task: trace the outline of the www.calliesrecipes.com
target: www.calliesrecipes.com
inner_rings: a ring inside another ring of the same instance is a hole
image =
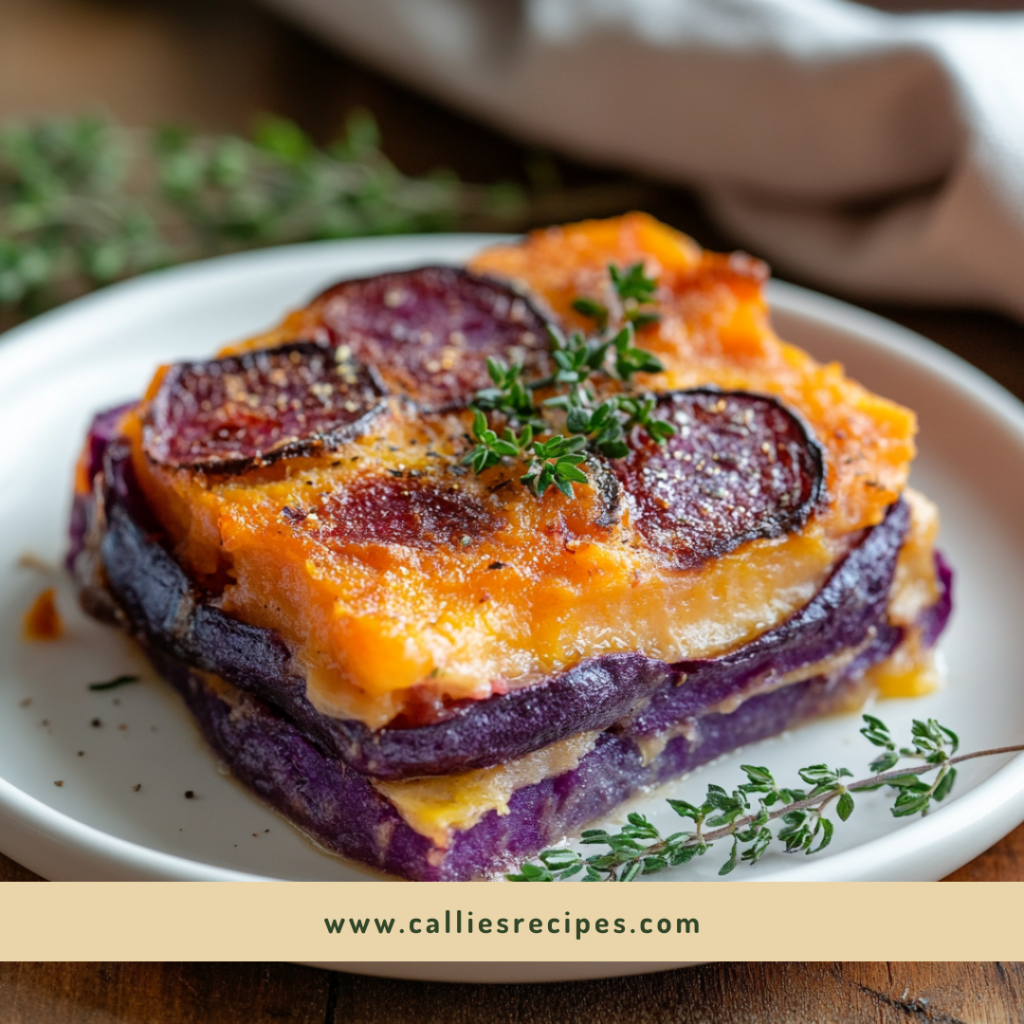
[[[587,935],[624,934],[699,934],[699,921],[695,918],[643,918],[631,925],[625,918],[597,918],[573,917],[567,912],[563,917],[474,917],[474,912],[446,911],[442,917],[415,917],[396,927],[396,918],[325,918],[324,923],[330,934],[425,934],[533,935],[548,934],[575,936],[578,941]]]

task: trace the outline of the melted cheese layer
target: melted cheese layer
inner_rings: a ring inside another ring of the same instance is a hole
[[[560,741],[501,766],[448,776],[425,778],[394,782],[373,781],[375,788],[390,801],[408,825],[415,831],[431,839],[435,846],[445,849],[450,844],[452,832],[470,829],[492,810],[501,815],[509,814],[509,801],[515,791],[575,769],[582,758],[593,749],[598,733],[582,733]]]

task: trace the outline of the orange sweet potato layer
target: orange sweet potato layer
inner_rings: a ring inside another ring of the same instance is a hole
[[[577,322],[569,304],[576,295],[601,296],[608,262],[625,265],[642,258],[659,280],[660,324],[643,329],[640,344],[658,353],[667,371],[645,382],[658,389],[710,384],[776,394],[804,415],[827,450],[828,502],[798,533],[752,541],[694,570],[671,569],[642,543],[627,516],[608,526],[597,487],[581,487],[572,503],[552,489],[540,501],[517,482],[518,472],[498,466],[478,477],[458,471],[470,419],[465,411],[409,419],[396,404],[364,435],[326,457],[293,459],[230,477],[157,467],[142,452],[138,417],[125,419],[139,477],[184,566],[222,597],[224,609],[251,623],[276,629],[291,642],[311,700],[326,713],[360,718],[372,726],[452,700],[487,697],[596,654],[635,649],[665,660],[721,654],[776,625],[812,597],[862,527],[876,523],[904,486],[913,451],[914,415],[847,380],[838,365],[822,366],[772,333],[762,292],[763,268],[753,260],[705,254],[690,240],[640,215],[537,232],[521,244],[488,250],[471,267],[520,282],[568,324]],[[234,348],[263,347],[316,336],[318,303],[288,315],[279,328]]]
[[[709,384],[777,395],[803,414],[828,452],[828,489],[830,500],[824,523],[831,534],[839,534],[876,524],[904,487],[915,451],[916,416],[909,409],[873,394],[845,376],[839,364],[820,364],[803,351],[780,340],[771,328],[763,286],[768,271],[764,264],[742,254],[725,255],[704,251],[691,239],[642,214],[634,213],[618,219],[586,222],[534,232],[521,244],[491,248],[470,261],[472,269],[512,280],[544,299],[557,318],[585,329],[589,323],[570,308],[578,295],[613,300],[606,292],[606,264],[627,265],[643,259],[648,273],[658,276],[660,323],[643,329],[640,344],[658,354],[667,372],[647,382],[658,390]]]

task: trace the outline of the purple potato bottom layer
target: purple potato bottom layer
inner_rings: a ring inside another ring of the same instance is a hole
[[[412,829],[368,778],[338,759],[328,757],[285,717],[249,694],[228,685],[213,686],[188,667],[157,652],[150,653],[158,672],[180,692],[214,751],[249,789],[331,852],[394,876],[417,881],[458,881],[485,878],[516,865],[603,816],[636,793],[669,780],[719,756],[815,718],[850,708],[863,698],[862,672],[884,655],[876,647],[835,675],[792,684],[748,699],[731,713],[708,712],[691,721],[687,736],[671,737],[659,754],[646,764],[636,743],[628,736],[605,731],[574,769],[517,790],[510,799],[507,815],[490,811],[474,826],[454,834],[446,850]]]

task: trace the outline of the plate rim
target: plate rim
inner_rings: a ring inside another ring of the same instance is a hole
[[[324,970],[406,980],[464,984],[540,984],[605,979],[661,972],[699,966],[713,961],[657,962],[599,961],[469,961],[321,962],[291,961],[297,964]],[[479,976],[467,979],[465,973]],[[522,977],[529,974],[542,976]]]
[[[0,335],[0,369],[8,389],[22,372],[30,373],[67,353],[81,350],[80,331],[47,339],[42,349],[34,341],[36,334],[58,332],[63,323],[105,328],[133,315],[133,300],[149,292],[213,287],[218,277],[233,276],[246,268],[309,259],[312,279],[321,273],[324,253],[362,251],[368,261],[392,258],[395,266],[513,240],[509,235],[462,233],[458,234],[408,235],[303,243],[227,255],[170,268],[122,282],[66,304]],[[856,863],[858,880],[893,879],[912,867],[912,858],[924,847],[951,836],[967,831],[995,842],[1024,818],[1024,753],[1014,757],[957,801],[903,828],[802,868],[799,878],[767,872],[735,881],[752,882],[833,880]],[[5,852],[20,863],[26,863],[20,852],[44,840],[51,856],[30,857],[38,864],[49,860],[62,847],[73,845],[107,877],[160,880],[281,881],[275,877],[220,867],[123,839],[71,817],[26,793],[0,776],[0,821],[6,825]],[[839,329],[935,375],[971,400],[985,402],[987,409],[1024,442],[1024,407],[1009,391],[962,358],[917,333],[849,303],[787,282],[772,280],[767,287],[771,310],[834,330]],[[958,854],[938,878],[965,862]],[[864,862],[885,864],[868,871]],[[910,871],[906,879],[922,877]]]

